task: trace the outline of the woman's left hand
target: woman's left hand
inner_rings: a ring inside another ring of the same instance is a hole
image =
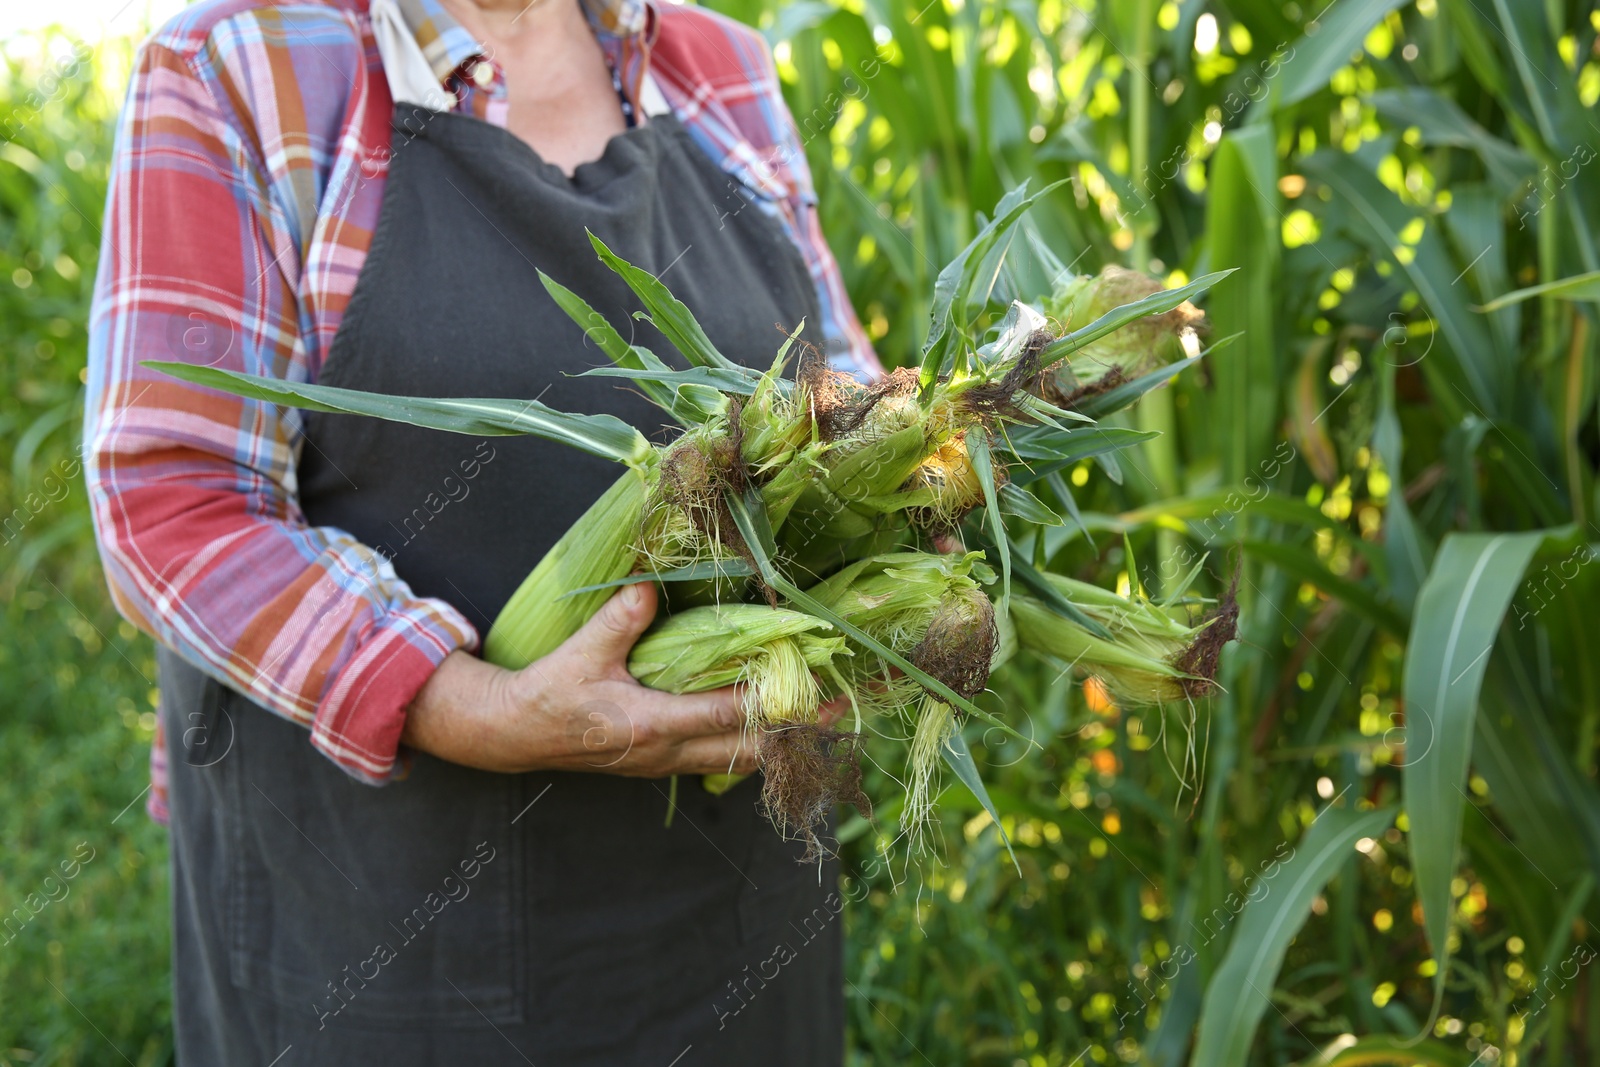
[[[675,695],[641,686],[627,671],[628,654],[655,616],[657,595],[650,583],[638,583],[619,591],[575,634],[554,651],[520,671],[505,671],[463,652],[451,653],[425,685],[408,711],[403,742],[445,760],[486,770],[513,773],[540,770],[562,770],[646,777],[711,773],[748,773],[756,768],[753,746],[746,733],[741,694],[733,686],[697,694]]]

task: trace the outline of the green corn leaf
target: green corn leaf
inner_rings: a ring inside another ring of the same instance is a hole
[[[635,266],[613,252],[595,234],[589,233],[590,240],[603,262],[621,277],[640,299],[648,310],[648,318],[692,365],[734,371],[738,366],[718,351],[687,307],[672,294],[667,286],[648,272]]]
[[[1110,632],[1072,603],[1030,564],[1020,558],[1013,560],[1013,570],[1019,582],[1051,610],[1073,622],[1095,636],[1109,641],[1114,639]]]
[[[1496,822],[1508,828],[1516,840],[1506,881],[1530,895],[1576,884],[1585,871],[1600,870],[1600,789],[1582,771],[1570,741],[1551,722],[1553,709],[1542,689],[1541,671],[1533,655],[1513,638],[1502,642],[1491,656],[1473,742],[1472,766],[1488,785]],[[1578,604],[1593,597],[1593,580],[1558,595]],[[1546,954],[1535,937],[1528,937],[1530,961]],[[1496,828],[1489,836],[1509,853],[1510,844]],[[1561,607],[1545,616],[1544,635],[1549,634]],[[1567,555],[1566,546],[1546,544],[1544,551]],[[1521,617],[1507,629],[1509,637],[1526,625]],[[1567,923],[1557,928],[1559,938],[1566,938]],[[1548,914],[1548,905],[1528,913]],[[1484,849],[1474,845],[1474,860]],[[1526,924],[1532,935],[1535,925],[1530,919]]]
[[[1594,271],[1528,287],[1505,294],[1473,309],[1483,313],[1488,313],[1535,297],[1546,296],[1572,301],[1600,301],[1600,271]]]
[[[1354,613],[1395,636],[1403,638],[1407,629],[1408,618],[1386,597],[1366,586],[1334,574],[1311,550],[1287,543],[1248,540],[1242,543],[1244,550],[1254,557],[1272,564],[1290,576],[1313,586],[1342,603]]]
[[[1481,684],[1503,617],[1530,560],[1547,537],[1560,535],[1560,531],[1536,531],[1517,534],[1455,533],[1445,538],[1417,598],[1406,653],[1403,688],[1407,716],[1403,792],[1410,826],[1408,837],[1418,899],[1423,912],[1425,930],[1437,968],[1434,983],[1436,1000],[1442,996],[1446,977],[1447,937],[1452,909],[1450,883],[1455,874],[1466,794],[1465,788]]]
[[[1093,456],[1123,449],[1158,436],[1158,432],[1108,426],[1073,428],[1024,428],[1008,433],[1001,443],[1003,449],[1024,460],[1040,460],[1059,465],[1068,465]],[[1043,476],[1035,471],[1032,479]]]
[[[1204,999],[1192,1067],[1234,1067],[1246,1063],[1257,1027],[1270,1006],[1270,997],[1289,946],[1311,912],[1312,902],[1347,859],[1358,839],[1378,836],[1394,820],[1395,810],[1386,808],[1363,812],[1343,807],[1324,808],[1270,881],[1263,879],[1264,895],[1246,904],[1239,914],[1238,929],[1216,974],[1210,979]]]
[[[1424,145],[1457,147],[1474,150],[1482,161],[1500,195],[1509,198],[1522,188],[1537,169],[1535,162],[1516,146],[1494,136],[1476,122],[1451,99],[1435,91],[1418,87],[1403,87],[1378,90],[1365,96],[1364,101],[1399,128],[1416,127]]]
[[[968,745],[960,730],[952,731],[950,738],[940,750],[945,762],[979,802],[993,822],[1019,875],[1022,871],[1008,836],[1005,832],[999,813],[982,780]]]
[[[653,455],[652,445],[636,430],[615,416],[562,413],[532,400],[405,397],[325,386],[293,383],[216,368],[177,362],[145,361],[141,364],[188,382],[245,397],[316,411],[371,416],[421,427],[478,436],[507,436],[530,435],[565,444],[596,456],[636,466],[647,464]]]
[[[1510,98],[1510,82],[1490,37],[1491,31],[1497,40],[1500,32],[1490,24],[1486,7],[1480,6],[1481,0],[1446,0],[1440,6],[1465,64],[1473,76],[1487,92],[1497,99]]]
[[[1052,526],[1064,525],[1065,520],[1030,491],[1012,482],[1007,482],[999,488],[999,506],[1003,514],[1013,516],[1035,525]]]
[[[1377,362],[1379,388],[1377,410],[1370,444],[1394,482],[1384,509],[1384,553],[1390,596],[1403,611],[1410,612],[1422,583],[1431,565],[1433,550],[1413,518],[1401,483],[1405,442],[1396,410],[1395,379],[1399,359],[1389,359],[1397,348],[1386,343]]]
[[[1130,580],[1130,596],[1138,600],[1147,600],[1138,568],[1136,558],[1129,533],[1125,530],[1122,534],[1124,555]]]
[[[1552,927],[1551,935],[1546,938],[1547,944],[1546,950],[1535,973],[1546,975],[1551,973],[1569,944],[1575,922],[1582,913],[1583,908],[1595,886],[1595,874],[1591,871],[1584,871],[1577,877],[1557,918]]]
[[[1482,317],[1472,313],[1462,288],[1452,282],[1460,273],[1436,227],[1427,227],[1408,255],[1396,255],[1396,250],[1408,247],[1400,235],[1417,215],[1355,158],[1325,149],[1303,161],[1304,173],[1326,184],[1352,220],[1351,236],[1363,242],[1374,256],[1395,262],[1421,296],[1429,314],[1449,344],[1448,351],[1435,355],[1456,364],[1470,389],[1469,396],[1487,416],[1492,418],[1513,392],[1508,385],[1513,363],[1498,348],[1495,338]]]
[[[586,339],[592,341],[612,360],[616,367],[640,371],[668,371],[667,366],[648,349],[631,344],[580,296],[540,271],[539,276],[542,284],[560,308],[585,331]],[[682,426],[691,427],[703,424],[719,412],[723,406],[720,397],[695,388],[681,389],[670,388],[670,384],[644,379],[639,387],[654,403],[670,412]]]
[[[1061,408],[1030,394],[1024,394],[1014,400],[1024,415],[1032,419],[1034,424],[1050,427],[1057,427],[1063,422],[1091,425],[1094,419],[1078,411]]]
[[[1140,193],[1128,176],[1119,173],[1107,157],[1100,144],[1102,138],[1097,135],[1095,122],[1086,116],[1080,116],[1072,121],[1064,123],[1036,150],[1036,158],[1063,161],[1072,163],[1087,162],[1103,174],[1110,189],[1122,201],[1129,204],[1139,202]]]
[[[635,365],[638,361],[629,342],[580,296],[540,270],[538,275],[542,285],[557,304],[571,319],[585,331],[586,338],[594,343],[618,366]]]
[[[774,579],[783,579],[775,563],[777,552],[775,540],[758,488],[751,486],[743,497],[731,492],[724,493],[732,517],[751,554],[757,572],[768,585],[775,589]]]
[[[1172,984],[1170,996],[1163,1004],[1158,1025],[1141,1043],[1141,1053],[1148,1067],[1180,1067],[1187,1063],[1194,1030],[1201,1008],[1202,981],[1198,965],[1181,968]],[[1189,10],[1198,12],[1198,7]]]
[[[1075,406],[1076,413],[1095,419],[1100,419],[1128,407],[1149,391],[1171,380],[1203,359],[1204,353],[1166,365],[1131,381],[1126,382],[1102,393],[1083,398]]]
[[[1178,603],[1183,599],[1202,570],[1206,561],[1210,557],[1208,553],[1202,555],[1179,581],[1173,584],[1170,590],[1161,600],[1158,606],[1164,609],[1169,608]]]
[[[1041,367],[1047,368],[1076,351],[1138,319],[1151,315],[1162,314],[1203,293],[1234,272],[1236,267],[1225,270],[1209,273],[1179,288],[1156,293],[1135,302],[1112,309],[1093,322],[1058,339],[1040,352]]]
[[[596,367],[571,376],[576,377],[609,377],[626,379],[674,388],[697,386],[740,395],[753,395],[761,380],[761,374],[747,368],[728,370],[718,368],[696,367],[686,370],[674,370],[670,368],[634,368],[617,366],[613,367]]]
[[[982,228],[965,249],[941,271],[935,283],[930,334],[922,355],[921,386],[926,390],[952,361],[955,347],[964,343],[968,326],[967,305],[981,264],[997,243],[1035,202],[1066,183],[1064,179],[1050,184],[1029,196],[1026,181],[1007,193],[997,205],[994,219]]]
[[[1504,204],[1507,198],[1483,182],[1460,182],[1453,187],[1450,209],[1440,220],[1455,261],[1463,267],[1459,281],[1466,283],[1469,298],[1486,299],[1512,290],[1513,265],[1507,259],[1507,233]],[[1487,316],[1488,326],[1501,352],[1517,352],[1521,333],[1522,308],[1516,304],[1491,311]],[[1402,331],[1390,332],[1385,330],[1385,341],[1397,339]],[[1392,355],[1392,362],[1409,362]]]
[[[727,560],[705,560],[683,567],[662,571],[644,572],[575,589],[562,595],[560,599],[600,590],[645,582],[671,582],[704,581],[722,578],[753,577],[756,572],[742,560],[731,559]]]
[[[1122,485],[1122,473],[1115,454],[1122,446],[1110,447],[1093,447],[1077,458],[1043,461],[1032,461],[1027,467],[1020,467],[1013,472],[1012,477],[1017,484],[1027,486],[1041,478],[1056,474],[1077,462],[1079,458],[1092,458],[1111,481],[1118,485]]]
[[[1310,33],[1296,43],[1294,54],[1283,63],[1278,79],[1272,87],[1272,99],[1278,109],[1296,103],[1326,87],[1333,73],[1339,68],[1348,64],[1352,53],[1361,50],[1363,40],[1379,20],[1404,4],[1407,0],[1344,0],[1326,8],[1314,23],[1317,28],[1314,36]]]
[[[1211,413],[1212,433],[1224,482],[1240,483],[1270,449],[1281,403],[1279,381],[1284,371],[1278,321],[1282,292],[1275,280],[1281,276],[1282,217],[1277,189],[1278,169],[1273,126],[1259,124],[1226,133],[1219,143],[1211,166],[1206,208],[1209,252],[1213,265],[1242,268],[1242,277],[1212,296],[1207,308],[1208,318],[1216,331],[1243,334],[1237,349],[1211,366],[1217,403]]]
[[[1045,480],[1074,522],[1075,526],[1092,545],[1093,538],[1085,523],[1084,519],[1073,494],[1058,470],[1045,475]],[[1042,549],[1046,547],[1045,539],[1040,531],[1039,546]]]
[[[1348,527],[1331,519],[1320,510],[1295,497],[1262,490],[1258,496],[1241,487],[1157,502],[1113,516],[1093,513],[1084,516],[1084,525],[1089,530],[1116,534],[1169,520],[1178,520],[1188,525],[1190,535],[1211,546],[1236,541],[1235,528],[1242,517],[1259,517],[1303,528],[1323,530],[1365,558],[1375,569],[1385,566],[1382,548],[1352,534]],[[1053,555],[1077,535],[1073,530],[1054,528],[1046,531],[1048,551]]]
[[[1499,22],[1498,33],[1504,42],[1534,122],[1534,129],[1525,131],[1523,140],[1537,138],[1541,149],[1555,156],[1564,156],[1580,145],[1587,145],[1594,135],[1592,110],[1583,106],[1575,77],[1551,77],[1551,72],[1565,72],[1565,63],[1548,14],[1538,6],[1512,0],[1490,0]],[[1592,270],[1599,266],[1585,214],[1585,197],[1571,195],[1570,187],[1563,198],[1563,209],[1573,214],[1573,238],[1577,241],[1584,264]],[[1476,10],[1487,15],[1486,5]]]
[[[1010,597],[1011,559],[1010,545],[1001,513],[994,475],[994,467],[987,434],[980,426],[966,430],[965,439],[969,460],[977,476],[984,495],[986,519],[999,556],[1002,584],[1002,593],[999,608],[1001,612],[1007,611]]]
[[[1343,1039],[1331,1044],[1316,1056],[1301,1062],[1300,1067],[1483,1067],[1484,1060],[1482,1053],[1475,1055],[1430,1039],[1420,1042],[1410,1038],[1387,1035],[1372,1035],[1353,1040]]]

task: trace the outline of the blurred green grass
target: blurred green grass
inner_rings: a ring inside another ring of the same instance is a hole
[[[0,151],[0,419],[0,635],[0,857],[0,1064],[163,1063],[170,1061],[166,836],[144,813],[156,672],[151,644],[114,613],[100,575],[78,456],[87,309],[95,268],[116,97],[102,89],[101,76],[117,77],[119,48],[91,62],[64,37],[41,38],[38,54],[11,55],[0,86],[0,113],[8,123]]]

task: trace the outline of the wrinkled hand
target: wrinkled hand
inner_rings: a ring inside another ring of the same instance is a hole
[[[750,773],[755,767],[753,745],[744,734],[740,695],[734,687],[681,696],[646,688],[628,675],[627,658],[635,642],[655,617],[657,594],[648,582],[619,590],[579,631],[554,651],[520,671],[505,671],[460,651],[451,654],[427,682],[408,711],[403,742],[451,762],[493,771],[569,770],[654,778],[677,774]]]

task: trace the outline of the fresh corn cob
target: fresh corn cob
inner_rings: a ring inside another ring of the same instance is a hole
[[[644,685],[674,693],[699,692],[743,682],[746,720],[750,732],[795,723],[815,723],[823,691],[813,672],[834,673],[835,658],[850,655],[844,640],[827,621],[803,613],[760,605],[736,603],[687,609],[662,620],[637,641],[629,657],[629,672]]]
[[[900,551],[859,560],[808,591],[816,599],[879,642],[904,655],[966,697],[983,689],[998,641],[992,606],[980,587],[995,577],[980,553],[943,555]],[[886,666],[867,650],[856,648],[857,655],[846,668],[851,678],[886,675]]]
[[[1010,607],[1019,645],[1100,678],[1117,701],[1132,708],[1187,701],[1211,690],[1220,647],[1236,635],[1237,608],[1230,593],[1219,607],[1193,627],[1146,600],[1125,598],[1099,587],[1049,573],[1044,578],[1067,599],[1111,633],[1111,641],[1097,636],[1032,597],[1014,591]]]
[[[980,552],[962,556],[919,553],[894,553],[859,561],[811,590],[813,596],[863,631],[968,699],[982,691],[1004,648],[993,605],[978,583],[994,579]],[[893,709],[907,715],[915,707],[908,771],[907,794],[901,817],[901,828],[917,843],[931,812],[942,751],[957,723],[954,709],[905,676],[898,676],[865,650],[858,650],[849,667],[858,704]]]
[[[1078,351],[1069,365],[1061,364],[1047,377],[1045,397],[1059,404],[1081,390],[1099,392],[1183,357],[1204,323],[1204,316],[1192,303],[1185,302],[1164,314],[1146,317]],[[1165,289],[1157,278],[1109,264],[1097,275],[1070,275],[1060,282],[1045,303],[1047,313],[1072,327],[1082,326],[1121,305],[1131,303]]]
[[[630,468],[557,542],[522,583],[496,619],[485,640],[483,654],[486,661],[514,670],[545,656],[573,635],[615,591],[609,587],[568,596],[574,590],[623,578],[635,568],[636,554],[631,548],[640,528],[651,480],[644,471]]]
[[[843,637],[835,635],[833,625],[814,616],[764,605],[730,604],[689,609],[667,618],[641,637],[630,654],[629,671],[636,679],[652,687],[678,693],[697,692],[741,682],[746,725],[762,772],[762,806],[779,831],[806,841],[808,856],[826,851],[817,832],[837,803],[848,802],[870,815],[871,805],[860,789],[860,768],[856,756],[856,737],[819,726],[818,711],[824,692],[819,672],[841,689],[846,685],[836,663],[851,654]],[[705,777],[707,791],[721,794],[743,777],[724,773]]]

